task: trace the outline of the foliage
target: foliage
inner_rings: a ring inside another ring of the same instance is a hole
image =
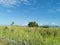
[[[15,23],[13,22],[10,24],[13,25]]]
[[[28,25],[28,27],[38,27],[38,24],[35,22],[29,22]]]

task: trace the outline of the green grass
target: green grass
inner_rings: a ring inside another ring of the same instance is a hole
[[[31,28],[33,27],[28,28],[30,27],[26,27],[12,26],[8,26],[8,28],[7,28],[4,26],[0,26],[0,45],[60,45],[60,28],[41,28],[37,27]]]

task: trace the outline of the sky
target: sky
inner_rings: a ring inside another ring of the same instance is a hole
[[[35,21],[40,25],[47,24],[51,25],[49,24],[56,25],[60,25],[60,0],[0,0],[0,25],[10,25],[12,21],[13,23],[13,20],[15,24],[18,25],[26,25],[29,23],[27,22]]]

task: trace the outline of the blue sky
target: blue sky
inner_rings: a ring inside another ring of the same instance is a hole
[[[12,21],[14,21],[16,25],[26,25],[29,24],[27,23],[31,21],[35,21],[40,25],[47,24],[60,25],[60,20],[59,22],[60,16],[60,0],[0,0],[0,25],[7,25],[11,24]]]

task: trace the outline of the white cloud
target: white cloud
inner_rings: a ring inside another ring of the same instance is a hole
[[[26,0],[21,0],[22,2],[26,2],[26,3],[30,1]]]
[[[28,1],[30,0],[22,0],[20,1],[24,3],[23,4],[27,5],[31,5],[32,4]]]
[[[29,5],[35,5],[37,1],[38,0],[21,0],[20,1],[24,3],[22,4]]]
[[[20,2],[17,0],[0,0],[0,5],[4,7],[11,7],[15,6]]]
[[[55,23],[53,22],[50,24],[55,25]]]
[[[20,3],[22,3],[26,5],[31,5],[33,4],[29,1],[33,1],[34,4],[35,2],[35,0],[0,0],[0,6],[7,7],[12,7],[20,5]]]
[[[22,3],[26,5],[30,5],[30,2],[27,0],[0,0],[0,5],[4,7],[13,7],[19,5],[21,4],[19,3]]]
[[[44,25],[42,24],[41,22],[40,26]]]

